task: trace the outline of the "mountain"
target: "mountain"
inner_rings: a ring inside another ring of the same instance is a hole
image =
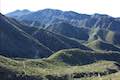
[[[120,21],[116,20],[116,18],[110,17],[112,16],[98,14],[95,14],[91,16],[91,18],[87,20],[85,26],[88,27],[98,27],[104,29],[111,30],[112,31],[119,32],[120,26],[119,28],[120,22]]]
[[[38,28],[42,28],[48,31],[52,32],[68,37],[76,40],[81,42],[81,40],[85,42],[85,43],[90,41],[91,40],[97,40],[99,38],[103,40],[104,41],[116,46],[116,45],[120,47],[120,23],[119,18],[115,18],[105,14],[97,14],[97,13],[92,15],[82,14],[77,13],[72,11],[64,11],[53,9],[42,9],[44,10],[35,11],[37,12],[32,12],[26,15],[24,15],[16,19],[15,17],[15,19],[21,23],[28,26]],[[13,18],[12,15],[11,17]]]
[[[40,29],[33,27],[26,26],[22,24],[21,24],[17,21],[16,20],[12,20],[12,24],[13,23],[21,29],[25,31],[25,32],[29,34],[40,42],[44,45],[51,49],[53,51],[61,50],[62,49],[75,48],[79,48],[85,50],[91,50],[91,49],[85,46],[80,43],[78,43],[80,42],[72,39],[70,39],[70,38],[60,34],[56,33],[52,31],[47,31],[49,30],[45,29],[40,28]],[[59,42],[59,46],[58,44]],[[57,47],[54,47],[55,46]]]
[[[44,10],[35,11],[37,12],[32,12],[26,15],[21,16],[19,19],[15,19],[21,22],[23,24],[25,24],[32,27],[39,28],[37,29],[42,28],[48,31],[56,33],[67,37],[72,38],[79,41],[80,40],[84,40],[82,41],[86,42],[90,40],[97,40],[99,38],[106,42],[107,42],[114,45],[120,46],[120,35],[119,31],[120,29],[119,24],[120,26],[120,20],[119,22],[118,18],[114,18],[108,15],[102,14],[97,14],[97,13],[92,15],[82,14],[77,13],[72,11],[64,11],[52,9],[42,9]]]
[[[91,49],[85,46],[80,43],[78,43],[80,42],[73,39],[70,38],[72,37],[67,37],[63,35],[62,35],[59,33],[52,31],[51,32],[48,28],[48,30],[44,28],[45,29],[41,28],[39,29],[35,27],[24,26],[26,25],[21,24],[17,21],[16,20],[12,20],[13,23],[17,25],[15,26],[17,26],[29,34],[35,38],[39,40],[39,42],[40,42],[51,49],[52,50],[54,51],[63,49],[68,48],[79,48],[85,50],[91,50]],[[81,31],[81,35],[82,37],[82,33]],[[83,31],[85,31],[84,28]],[[57,44],[58,46],[56,46]],[[64,27],[63,28],[64,30]],[[59,42],[59,45],[58,44]],[[57,47],[54,47],[55,46]]]
[[[89,33],[88,35],[89,29],[87,28],[81,28],[73,26],[72,25],[65,22],[60,21],[58,22],[54,23],[56,24],[52,24],[44,28],[45,29],[52,32],[58,33],[71,38],[75,38],[80,40],[84,40],[87,41],[89,37]]]
[[[103,60],[112,61],[116,61],[120,63],[120,58],[119,60],[120,54],[119,52],[107,52],[103,51],[105,52],[100,51],[102,52],[97,51],[99,52],[95,51],[86,51],[78,49],[64,49],[66,50],[61,50],[55,53],[48,58],[56,61],[61,61],[67,64],[72,65],[82,65],[94,63],[96,61]]]
[[[38,40],[34,38],[30,35],[25,32],[19,28],[14,24],[11,23],[9,19],[1,14],[0,15],[0,52],[2,52],[1,56],[2,55],[10,57],[24,57],[35,58],[33,57],[37,56],[41,57],[46,56],[51,53],[53,52],[48,48],[41,44]]]
[[[70,24],[74,25],[72,26],[82,27],[86,27],[90,28],[95,27],[99,27],[105,29],[111,30],[112,31],[119,32],[120,29],[119,24],[120,26],[120,21],[117,19],[107,15],[103,14],[97,14],[97,13],[92,15],[82,14],[77,13],[72,11],[63,11],[52,9],[43,9],[45,10],[41,10],[34,12],[32,12],[29,14],[21,16],[18,20],[23,23],[25,23],[29,25],[34,25],[38,27],[40,27],[40,25],[44,26],[52,24],[58,22],[59,20],[67,22]]]
[[[116,44],[114,45],[120,46],[120,33],[115,32],[113,31],[102,29],[98,27],[97,28],[93,28],[89,31],[90,35],[89,33],[89,37],[88,41],[98,40],[98,39],[102,40],[111,44]]]
[[[53,53],[54,52],[55,52],[62,49],[77,48],[79,48],[85,50],[93,50],[79,43],[78,41],[74,40],[71,39],[62,35],[58,34],[42,29],[35,28],[33,27],[29,27],[21,24],[15,20],[13,19],[11,19],[1,15],[1,30],[2,30],[1,35],[1,45],[2,43],[0,50],[1,48],[0,52],[5,53],[1,55],[3,55],[11,57],[28,57],[30,56],[35,58],[36,57],[46,57]],[[34,43],[32,43],[32,41],[37,42],[35,43],[39,46],[35,47],[37,46],[34,47]],[[3,24],[4,27],[2,27]],[[23,49],[26,48],[26,50]],[[34,56],[32,55],[33,53],[34,55]],[[25,40],[24,38],[25,36]],[[27,41],[26,39],[27,37]],[[9,43],[6,43],[7,42]]]
[[[105,14],[97,14],[97,13],[92,15],[82,14],[77,13],[73,11],[63,11],[55,9],[45,9],[33,12],[26,10],[18,10],[5,15],[0,14],[0,78],[3,80],[72,80],[76,79],[83,80],[119,80],[120,68],[120,22],[119,18],[115,18]]]
[[[17,10],[6,14],[6,16],[11,17],[12,15],[12,17],[17,19],[24,15],[26,15],[32,12],[26,9],[23,10]]]
[[[40,30],[36,30],[32,35],[33,37],[39,40],[39,42],[40,42],[46,46],[50,48],[48,49],[51,49],[53,51],[57,51],[63,49],[78,48],[85,50],[93,50],[84,45],[75,40],[73,40],[69,38],[62,35],[58,34],[48,31],[47,31],[43,29],[38,29]]]
[[[88,43],[87,45],[91,48],[95,50],[109,51],[116,51],[120,52],[120,47],[118,47],[114,45],[103,41],[98,39],[99,40],[95,40],[93,41]]]
[[[36,26],[39,26],[41,23],[41,25],[45,25],[50,23],[51,21],[55,21],[56,23],[56,19],[62,20],[60,19],[64,20],[68,20],[69,21],[73,19],[74,20],[75,19],[76,20],[83,19],[89,17],[89,15],[80,14],[84,16],[79,16],[81,15],[77,13],[72,11],[66,11],[64,12],[60,10],[52,9],[43,9],[45,10],[41,10],[34,12],[29,13],[31,14],[21,16],[18,20],[24,23],[26,23],[30,25],[32,24],[36,25],[36,23],[38,23],[40,24]]]

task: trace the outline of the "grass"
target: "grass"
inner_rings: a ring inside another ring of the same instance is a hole
[[[117,46],[113,44],[103,41],[99,39],[98,40],[94,40],[94,41],[88,43],[87,46],[93,49],[93,50],[100,51],[116,51],[120,52],[120,48]]]
[[[58,78],[55,77],[63,77],[63,79],[59,79],[62,80],[68,80],[72,79],[75,74],[90,73],[94,72],[103,73],[107,71],[109,70],[107,69],[113,69],[117,71],[119,70],[118,66],[116,65],[117,63],[116,61],[112,61],[102,60],[94,61],[93,63],[81,65],[82,64],[79,64],[79,62],[76,62],[77,63],[72,65],[70,64],[69,64],[62,59],[69,59],[67,60],[75,62],[76,59],[73,58],[76,58],[74,57],[78,58],[80,62],[81,63],[81,59],[79,59],[80,57],[77,57],[75,56],[83,56],[89,53],[84,53],[88,51],[86,51],[84,52],[78,49],[69,49],[67,50],[62,50],[57,52],[48,58],[40,59],[14,59],[8,58],[1,56],[0,57],[0,71],[6,72],[5,71],[5,70],[13,73],[17,75],[18,76],[22,75],[23,76],[33,76],[39,79],[41,77],[45,79],[47,75],[48,77],[52,76],[52,78],[56,78],[57,79],[51,79],[54,80],[59,80]],[[7,73],[2,76],[5,76],[9,74],[7,71]],[[65,77],[64,79],[65,75],[69,76],[66,79]],[[109,74],[108,76],[104,76],[103,78],[109,77]],[[88,79],[92,80],[93,77],[89,78]],[[87,80],[87,78],[82,78],[83,80],[85,79]],[[95,53],[98,54],[103,54],[101,53]],[[97,80],[97,77],[95,77],[96,79]],[[95,54],[94,52],[93,54]],[[111,73],[110,75],[112,75]],[[61,57],[62,55],[62,58]],[[64,56],[66,57],[63,57]],[[86,61],[86,58],[85,59]]]
[[[106,36],[106,41],[111,42],[109,43],[113,43],[115,35],[115,32],[109,31],[107,35]]]
[[[96,77],[86,78],[77,79],[80,80],[120,80],[120,70],[119,72],[112,74],[100,77]]]
[[[25,61],[17,61],[17,63],[15,63],[15,61],[10,59],[8,59],[12,61],[9,62],[7,61],[3,63],[1,62],[0,61],[1,65],[2,66],[3,66],[9,69],[9,68],[12,69],[16,69],[14,70],[19,71],[21,72],[22,70],[26,72],[26,74],[30,75],[31,74],[35,74],[33,75],[40,74],[65,74],[66,72],[66,75],[69,71],[69,73],[80,72],[87,72],[92,71],[90,72],[96,71],[98,72],[106,70],[106,68],[110,67],[115,66],[114,63],[116,62],[103,61],[97,62],[89,65],[77,66],[70,66],[65,64],[64,66],[63,63],[58,64],[57,62],[55,63],[47,62],[47,60],[45,61],[39,60],[41,61],[37,60],[39,61],[29,61],[31,60]],[[105,66],[100,66],[100,65],[104,65]],[[62,64],[61,66],[59,65]],[[25,68],[24,66],[25,64]],[[9,63],[6,63],[7,62]],[[97,67],[99,68],[96,68]]]

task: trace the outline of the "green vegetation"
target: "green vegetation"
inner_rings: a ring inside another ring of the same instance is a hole
[[[99,59],[100,54],[110,54],[108,55],[114,54],[119,54],[116,52],[117,53],[110,52],[112,53],[104,52],[99,52],[89,51],[85,51],[78,49],[65,49],[67,50],[62,50],[55,53],[48,58],[38,59],[12,59],[1,56],[0,57],[0,74],[1,78],[5,78],[9,79],[9,77],[6,75],[11,75],[11,77],[10,79],[16,79],[22,76],[23,80],[26,79],[24,78],[30,79],[34,77],[35,79],[36,80],[56,80],[71,80],[77,77],[84,80],[84,78],[89,77],[96,77],[97,79],[97,75],[100,74],[100,75],[105,77],[110,74],[113,75],[110,73],[115,73],[119,71],[119,66],[116,64],[119,64],[119,59],[118,61],[113,59],[113,60],[108,57],[110,57],[109,55],[106,59],[101,57],[101,59]],[[96,54],[96,60],[94,57]],[[117,57],[114,58],[118,59]],[[86,76],[86,77],[84,76],[85,74]],[[120,55],[120,53],[119,55],[118,58]],[[89,56],[92,55],[94,56]],[[113,72],[110,71],[112,70]],[[111,55],[113,56],[115,55]],[[4,73],[1,73],[2,72]]]
[[[80,80],[120,80],[120,71],[116,73],[105,76],[102,76],[102,77],[81,78]],[[78,80],[79,80],[79,79]]]
[[[59,10],[45,9],[46,10],[37,11],[32,13],[26,10],[22,11],[17,11],[16,10],[15,14],[11,13],[16,20],[5,16],[0,13],[0,79],[3,80],[77,80],[120,80],[120,39],[120,22],[116,19],[118,18],[113,18],[107,15],[94,14],[94,15],[79,14],[72,11],[64,11],[64,12]],[[18,14],[16,12],[20,12]],[[26,14],[29,13],[31,14]],[[21,13],[21,18],[20,15]]]
[[[87,46],[95,50],[96,51],[116,51],[120,52],[120,48],[115,45],[109,43],[99,39],[97,40],[95,40],[88,43]]]

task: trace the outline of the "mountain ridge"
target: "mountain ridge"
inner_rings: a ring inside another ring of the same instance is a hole
[[[93,50],[84,45],[76,41],[71,39],[55,33],[47,31],[48,30],[34,28],[26,26],[23,25],[18,22],[13,19],[8,18],[2,15],[0,15],[0,20],[1,20],[0,24],[0,28],[2,32],[1,33],[1,38],[0,36],[1,41],[0,52],[2,52],[6,54],[2,54],[0,55],[5,55],[11,57],[26,57],[26,58],[30,56],[30,54],[35,56],[31,56],[31,58],[38,57],[47,57],[49,56],[56,51],[63,49],[72,48],[79,48],[87,50]],[[34,44],[30,42],[32,41],[36,43],[35,47],[34,48]],[[25,51],[23,48],[23,47],[27,49]],[[5,43],[6,40],[9,43]],[[11,48],[12,46],[13,48],[13,49]],[[36,51],[34,52],[31,51]],[[30,46],[27,46],[28,45]],[[37,45],[39,46],[36,46]]]
[[[113,80],[111,79],[119,80],[120,78],[119,73],[120,75],[120,22],[119,18],[115,18],[105,14],[97,14],[91,15],[81,14],[71,11],[63,11],[55,9],[44,9],[34,12],[30,12],[27,10],[17,11],[12,13],[11,16],[13,13],[13,16],[6,17],[0,13],[0,78],[4,80],[34,80],[72,80],[76,79],[85,80],[100,80],[98,79],[105,80]],[[14,17],[14,13],[18,15]],[[20,14],[18,13],[16,12],[20,12]]]

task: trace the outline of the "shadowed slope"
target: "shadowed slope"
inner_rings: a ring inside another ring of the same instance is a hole
[[[34,58],[36,56],[38,57],[49,56],[47,55],[53,52],[48,48],[41,44],[39,41],[35,39],[31,36],[19,28],[15,25],[10,22],[9,19],[8,19],[4,16],[0,14],[0,52],[7,53],[5,54],[1,54],[3,55],[11,57],[29,57]]]

